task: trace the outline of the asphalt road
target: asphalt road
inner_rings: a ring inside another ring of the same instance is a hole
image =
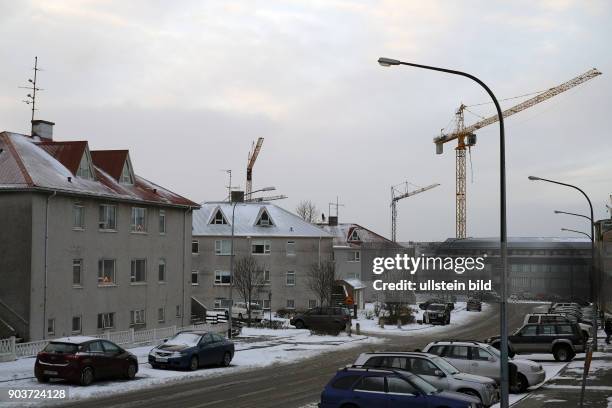
[[[383,350],[396,350],[411,351],[417,348],[421,348],[431,341],[445,339],[480,340],[499,333],[498,307],[492,307],[476,321],[465,326],[449,327],[448,331],[433,333],[417,333],[406,336],[386,336],[389,340],[383,344],[365,345],[343,350],[333,351],[292,364],[277,365],[211,378],[205,378],[180,382],[97,399],[61,405],[67,407],[117,408],[165,408],[169,407],[192,408],[267,408],[280,407],[284,408],[299,407],[318,400],[323,387],[332,377],[338,368],[352,363],[361,352]],[[531,304],[508,304],[509,326],[510,330],[520,327],[525,314],[535,307]]]

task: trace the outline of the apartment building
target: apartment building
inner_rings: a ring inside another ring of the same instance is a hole
[[[191,225],[192,210],[198,208],[197,204],[135,174],[128,150],[92,151],[86,141],[53,141],[53,122],[33,121],[33,136],[4,132],[0,133],[0,327],[0,337],[15,335],[28,341],[77,334],[99,333],[109,330],[145,329],[188,324],[190,315]]]
[[[230,268],[232,229],[234,233],[234,259],[236,263],[242,258],[252,256],[263,272],[263,278],[254,295],[254,300],[266,310],[290,309],[303,310],[317,306],[317,296],[308,289],[308,273],[312,266],[332,259],[332,235],[280,207],[267,202],[207,202],[193,213],[192,272],[191,289],[194,314],[213,309],[228,309],[230,302]],[[236,302],[242,300],[237,290],[233,288],[232,298]]]

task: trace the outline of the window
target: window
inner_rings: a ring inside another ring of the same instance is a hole
[[[162,306],[162,308],[158,308],[158,323],[164,323],[165,321],[165,310]]]
[[[270,254],[271,248],[271,244],[269,240],[254,240],[251,245],[252,250],[252,254]]]
[[[131,172],[131,168],[128,160],[126,160],[124,164],[120,178],[120,183],[125,184],[133,184],[133,181]]]
[[[82,272],[83,260],[81,259],[73,259],[72,268],[73,276],[72,280],[73,286],[82,286]]]
[[[81,333],[82,329],[81,320],[81,316],[73,316],[72,319],[72,333],[75,334]]]
[[[289,309],[295,309],[295,303],[294,299],[287,299],[286,302],[286,308]]]
[[[102,345],[102,341],[94,341],[96,342],[89,343],[89,345],[87,347],[87,352],[94,353],[104,353],[104,350]]]
[[[264,285],[269,285],[271,281],[270,270],[264,270],[263,273],[263,279]]]
[[[471,347],[471,359],[474,360],[487,361],[490,359],[489,358],[493,357],[489,352],[478,347]]]
[[[159,259],[158,266],[158,281],[161,282],[165,282],[166,280],[166,264],[165,259]]]
[[[351,387],[356,381],[356,380],[360,378],[360,376],[356,375],[349,375],[340,378],[333,383],[332,387],[336,389],[349,390]]]
[[[139,310],[134,310],[130,311],[130,326],[141,325],[147,324],[146,323],[145,316],[145,312],[144,308]]]
[[[115,267],[116,261],[113,259],[100,259],[98,265],[98,285],[110,285],[115,284]]]
[[[539,328],[540,328],[539,333],[541,335],[556,335],[555,325],[546,324],[544,325],[540,325]]]
[[[116,219],[117,221],[116,212],[116,205],[108,205],[104,204],[99,206],[99,229],[104,230],[116,230]]]
[[[348,254],[348,261],[351,262],[360,262],[360,251],[350,251]]]
[[[229,224],[228,223],[223,214],[220,208],[217,208],[217,209],[211,221],[211,224],[225,225]]]
[[[215,254],[218,255],[231,255],[231,240],[216,240],[215,243]]]
[[[191,284],[195,286],[198,285],[199,285],[198,280],[198,271],[196,270],[192,270],[191,275]]]
[[[313,299],[310,299],[308,302],[308,308],[311,309],[315,308],[317,305],[317,300]]]
[[[181,311],[181,307],[180,305],[176,305],[175,312],[176,317],[179,318],[182,316]]]
[[[159,213],[159,224],[158,226],[160,235],[161,234],[165,234],[166,232],[166,217],[165,210],[161,210],[160,208]]]
[[[231,303],[231,301],[230,299],[220,298],[216,298],[214,302],[214,308],[217,309],[228,309]]]
[[[294,286],[295,284],[295,272],[293,271],[288,271],[286,274],[286,285],[289,286]]]
[[[228,271],[221,271],[217,270],[216,272],[215,270],[215,277],[214,284],[217,285],[229,285],[230,283],[230,272]]]
[[[114,327],[114,320],[115,314],[116,313],[113,312],[109,313],[104,313],[98,314],[98,329],[109,329]]]
[[[116,354],[120,352],[121,350],[118,346],[114,344],[107,340],[102,340],[101,342],[105,352],[110,353]]]
[[[195,240],[193,240],[192,243],[192,254],[198,254],[199,252],[199,241]]]
[[[47,335],[50,336],[54,335],[55,333],[55,319],[48,319],[47,322]]]
[[[523,336],[534,336],[536,335],[537,325],[526,325],[528,326],[524,326],[520,332],[520,335]]]
[[[567,324],[563,324],[565,325],[557,325],[556,328],[558,334],[562,334],[564,335],[571,334],[569,335],[573,334],[572,326]]]
[[[384,382],[384,377],[378,377],[371,376],[367,377],[362,377],[361,381],[355,386],[355,390],[358,391],[381,392],[381,393],[385,391]]]
[[[451,348],[450,346],[450,351],[448,357],[454,359],[460,359],[467,360],[468,358],[468,347],[466,346],[452,346]]]
[[[287,257],[288,256],[294,256],[295,254],[295,241],[287,241],[286,248]]]
[[[361,241],[358,231],[356,228],[354,228],[351,233],[348,239],[348,241]]]
[[[146,208],[138,207],[132,207],[131,224],[131,232],[147,232],[146,223]]]
[[[263,302],[263,309],[266,310],[270,310],[270,299],[264,299]]]
[[[267,211],[266,211],[264,207],[256,223],[257,226],[267,227],[272,226],[274,225]]]
[[[146,282],[146,259],[133,259],[131,262],[131,268],[130,283],[139,283]]]
[[[76,175],[79,177],[87,179],[93,179],[91,168],[87,152],[84,152],[84,153],[80,162]]]
[[[401,378],[397,377],[387,377],[387,385],[389,393],[404,394],[409,394],[414,395],[418,393],[417,389],[413,388],[415,387],[407,381]]]
[[[443,356],[444,355],[444,351],[446,347],[447,346],[440,345],[439,345],[431,347],[428,351],[428,353],[434,354],[439,356]]]
[[[85,228],[85,209],[83,205],[79,204],[74,204],[73,207],[73,229],[81,230]]]

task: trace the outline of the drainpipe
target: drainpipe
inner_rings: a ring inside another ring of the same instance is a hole
[[[46,337],[46,322],[47,310],[46,312],[47,304],[47,293],[48,271],[48,238],[49,224],[48,220],[49,208],[50,200],[58,194],[55,190],[51,195],[47,196],[46,200],[45,215],[45,225],[44,248],[44,277],[43,300],[43,326],[42,338],[45,339]]]

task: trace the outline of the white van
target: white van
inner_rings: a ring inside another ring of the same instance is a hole
[[[248,307],[246,302],[236,302],[232,307],[232,318],[242,320],[248,320]],[[263,319],[264,315],[261,305],[252,302],[250,307],[251,311],[251,321],[260,321]]]

